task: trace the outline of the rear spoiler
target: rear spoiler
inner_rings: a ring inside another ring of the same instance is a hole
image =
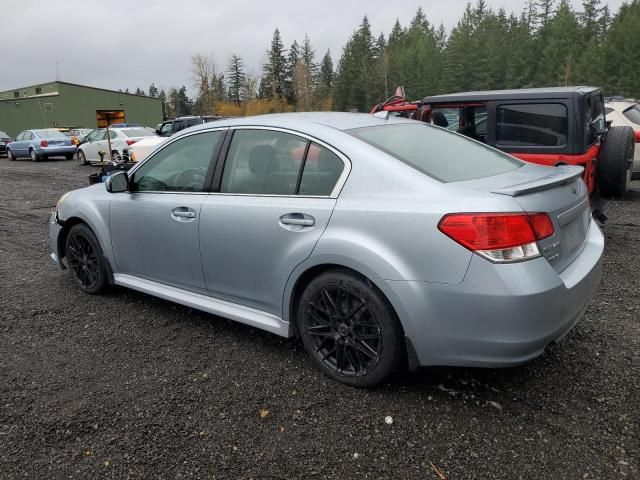
[[[492,193],[506,195],[514,197],[545,190],[555,186],[564,185],[572,182],[577,178],[581,176],[584,169],[580,166],[575,166],[564,166],[556,167],[557,171],[547,176],[535,180],[509,186],[492,190]]]

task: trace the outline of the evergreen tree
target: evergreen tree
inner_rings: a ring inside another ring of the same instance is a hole
[[[556,86],[573,84],[578,56],[578,49],[580,32],[578,23],[575,14],[569,5],[567,0],[561,0],[559,7],[554,17],[545,26],[546,33],[545,43],[542,49],[541,58],[537,79],[538,85]]]
[[[167,105],[167,96],[164,90],[163,89],[158,93],[158,97],[161,101],[162,111],[163,120],[169,116]]]
[[[263,97],[276,98],[284,95],[286,88],[286,66],[285,51],[279,31],[276,27],[269,51],[267,53],[267,62],[263,68],[263,83],[260,90]]]
[[[328,49],[320,64],[318,76],[318,83],[316,91],[316,96],[320,103],[324,102],[331,97],[334,75],[333,61],[329,50]]]
[[[158,97],[159,93],[159,92],[157,88],[153,82],[152,82],[150,86],[149,87],[149,96],[154,98]]]
[[[635,97],[640,97],[640,54],[640,28],[640,0],[633,0],[629,3],[624,3],[611,21],[603,48],[604,69],[603,67],[604,85],[608,94]]]
[[[246,76],[244,72],[244,63],[240,57],[234,54],[228,59],[228,96],[229,100],[239,105],[243,99],[243,92]]]
[[[294,74],[296,66],[300,58],[300,48],[298,43],[295,39],[290,48],[288,53],[286,65],[285,86],[284,93],[287,100],[290,104],[295,104],[296,102],[294,84]]]

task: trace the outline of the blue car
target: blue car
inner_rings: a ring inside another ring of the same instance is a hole
[[[56,129],[35,129],[22,131],[14,141],[7,145],[7,155],[10,161],[20,158],[31,158],[32,161],[38,161],[46,159],[50,157],[63,156],[68,160],[72,159],[76,151],[76,147],[72,144],[71,139]]]

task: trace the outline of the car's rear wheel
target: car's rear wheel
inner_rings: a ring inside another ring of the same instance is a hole
[[[331,377],[343,383],[359,387],[373,386],[385,380],[399,368],[404,358],[404,335],[392,307],[382,293],[364,277],[346,270],[331,270],[320,275],[310,282],[300,297],[297,310],[297,325],[305,348],[319,369]]]
[[[631,127],[626,126],[622,127],[613,127],[609,129],[604,140],[598,162],[597,173],[598,187],[602,195],[606,197],[624,197],[630,187],[632,171],[632,161],[634,149],[634,132]]]
[[[86,224],[76,224],[70,230],[66,238],[65,253],[68,267],[72,272],[75,283],[79,286],[82,291],[92,294],[100,293],[107,286],[108,280],[106,264],[103,254],[96,236]]]
[[[15,161],[16,159],[16,158],[13,153],[10,149],[7,149],[7,156],[10,161]]]
[[[29,152],[30,159],[35,162],[39,161],[40,159],[40,158],[34,149],[30,149]]]
[[[79,164],[83,166],[88,164],[86,157],[83,151],[82,150],[78,150],[77,153],[77,159],[79,163]]]

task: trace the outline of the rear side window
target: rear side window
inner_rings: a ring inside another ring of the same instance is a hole
[[[295,195],[298,176],[306,148],[307,140],[292,134],[282,132],[265,130],[237,130],[233,136],[224,169],[220,192],[226,193],[289,195]]]
[[[223,173],[220,192],[261,195],[279,195],[330,196],[342,174],[345,166],[344,161],[329,149],[296,135],[278,131],[242,129],[235,131],[230,147]]]
[[[523,146],[562,146],[567,143],[568,127],[567,110],[564,104],[547,103],[549,104],[536,104],[502,105],[497,107],[496,144],[502,146],[512,146],[516,147]]]
[[[339,157],[328,149],[311,142],[304,165],[304,169],[301,178],[299,190],[299,195],[320,196],[329,196],[333,190],[341,175],[344,168],[344,163]]]
[[[501,152],[453,133],[421,123],[405,124],[386,125],[353,129],[347,132],[430,176],[443,182],[453,182],[469,180],[502,174],[520,168],[524,163]]]
[[[623,111],[623,115],[630,121],[635,124],[636,124],[640,125],[640,107],[639,105],[635,105]]]

